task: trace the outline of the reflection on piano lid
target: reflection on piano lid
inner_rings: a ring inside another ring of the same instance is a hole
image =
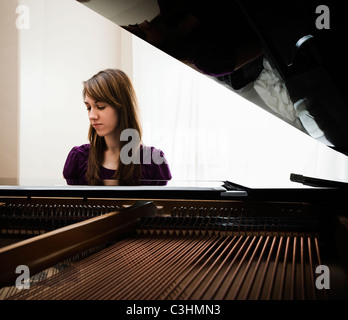
[[[233,39],[236,43],[247,36],[241,33],[248,29],[248,37],[254,36],[260,47],[262,56],[268,61],[277,77],[283,81],[292,101],[294,110],[309,135],[313,137],[312,124],[316,127],[315,133],[323,131],[328,145],[343,153],[348,155],[348,108],[345,84],[346,84],[347,66],[343,41],[347,29],[347,20],[344,16],[343,3],[333,0],[325,1],[325,7],[319,0],[299,1],[292,1],[287,4],[274,0],[267,0],[260,2],[240,0],[222,0],[212,3],[208,1],[170,1],[140,0],[133,3],[126,0],[111,1],[105,0],[79,1],[119,25],[124,26],[139,24],[145,20],[150,21],[162,10],[168,12],[168,7],[178,4],[185,6],[192,3],[200,24],[209,27],[204,31],[215,32],[211,38],[204,37],[205,46],[210,62],[215,66],[221,66],[224,62],[222,58],[213,54],[223,55],[225,60],[230,52],[232,61],[236,52],[230,41],[223,41],[218,44],[208,43],[208,39]],[[258,55],[233,72],[216,72],[215,78],[235,91],[256,80],[264,67],[262,59]],[[132,32],[182,61],[174,52],[161,47],[155,40],[147,39],[139,32]],[[236,18],[243,28],[234,28],[233,23]],[[305,102],[301,110],[297,110],[295,106],[301,102]],[[176,12],[174,18],[169,19],[171,24],[180,15]],[[209,8],[209,14],[204,16],[205,8]],[[213,73],[205,72],[203,67],[201,72],[211,75]],[[201,65],[202,59],[194,67]],[[248,51],[243,51],[246,58]],[[184,13],[182,8],[176,10]]]

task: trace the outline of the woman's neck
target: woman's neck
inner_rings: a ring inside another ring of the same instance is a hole
[[[105,136],[106,149],[104,152],[102,166],[108,169],[116,170],[118,166],[120,155],[120,140],[113,137],[107,136]]]
[[[120,151],[120,141],[119,136],[106,136],[104,137],[106,146],[106,151],[108,151],[112,153],[119,153]]]
[[[107,139],[107,137],[105,137],[106,151],[108,151],[112,153],[119,153],[120,151],[120,140],[112,139]]]

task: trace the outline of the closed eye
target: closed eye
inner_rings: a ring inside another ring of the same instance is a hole
[[[102,110],[106,108],[106,106],[97,106],[98,111],[99,110]],[[90,106],[86,106],[86,110],[89,111],[91,110],[91,107]]]

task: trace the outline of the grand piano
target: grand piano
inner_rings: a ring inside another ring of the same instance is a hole
[[[196,300],[332,300],[348,298],[348,251],[345,244],[348,240],[348,221],[345,199],[347,195],[347,183],[313,178],[294,173],[288,178],[299,184],[299,188],[252,188],[229,181],[191,181],[176,183],[170,180],[166,186],[114,187],[66,186],[12,186],[4,185],[0,187],[0,224],[1,228],[0,271],[0,299],[8,300]],[[341,45],[341,25],[330,24],[332,29],[320,31],[312,21],[319,15],[311,15],[319,5],[316,1],[292,2],[291,9],[273,1],[265,1],[256,5],[249,1],[236,1],[235,4],[257,37],[262,49],[262,58],[266,58],[287,87],[293,102],[305,100],[307,109],[330,142],[330,146],[343,154],[347,152],[347,103],[339,76],[346,66],[336,67],[342,50],[334,50]],[[237,72],[217,76],[215,80],[232,88],[254,79],[263,69],[259,55],[253,65],[247,64]],[[103,15],[103,1],[79,1]],[[271,17],[266,14],[279,18],[276,23],[268,23]],[[142,21],[128,21],[133,25]],[[330,2],[328,8],[337,8]],[[116,22],[124,26],[124,21]],[[25,276],[30,270],[30,278]],[[295,19],[297,28],[293,28]]]

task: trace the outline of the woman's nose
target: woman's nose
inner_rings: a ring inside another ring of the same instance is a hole
[[[152,27],[150,23],[146,20],[144,20],[140,25],[139,23],[139,28],[143,30],[150,30]]]
[[[98,118],[98,114],[96,110],[93,108],[91,108],[89,112],[89,119],[94,120]]]

